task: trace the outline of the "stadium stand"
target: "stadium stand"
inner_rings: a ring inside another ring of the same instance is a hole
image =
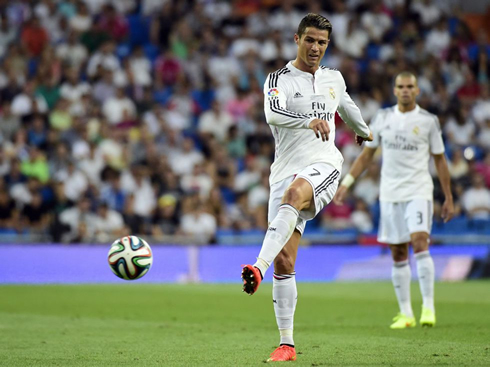
[[[267,225],[268,175],[275,145],[263,115],[262,85],[268,73],[278,69],[295,55],[292,26],[307,12],[319,12],[331,19],[334,33],[323,64],[343,71],[349,91],[368,122],[377,109],[395,104],[391,90],[394,76],[402,70],[411,70],[417,75],[422,93],[417,103],[440,117],[453,183],[457,217],[447,225],[440,222],[441,192],[434,172],[435,194],[434,241],[490,242],[490,129],[489,60],[490,12],[487,7],[460,1],[424,0],[235,1],[111,0],[0,1],[0,242],[108,242],[124,233],[140,234],[155,241],[232,244],[259,243]],[[318,219],[309,224],[305,242],[371,243],[377,230],[379,173],[379,161],[359,182],[344,208],[329,207]],[[337,143],[345,158],[344,173],[360,151],[351,133],[337,115]]]

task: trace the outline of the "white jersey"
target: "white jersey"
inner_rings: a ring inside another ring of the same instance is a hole
[[[290,61],[285,67],[268,75],[264,87],[265,100],[264,105],[266,119],[271,128],[275,141],[275,160],[271,167],[270,183],[271,185],[297,173],[306,167],[314,163],[323,162],[331,165],[340,172],[343,161],[343,157],[334,144],[335,136],[334,112],[338,111],[343,120],[359,135],[363,137],[369,137],[370,131],[363,119],[359,110],[346,91],[345,82],[340,72],[322,66],[313,74],[296,69]],[[313,130],[309,129],[310,121],[319,118],[327,121],[330,129],[329,140],[324,143],[321,138],[317,138]]]
[[[372,120],[370,126],[374,138],[372,142],[366,142],[366,146],[372,148],[381,146],[383,159],[381,171],[380,201],[395,202],[404,202],[416,199],[422,199],[433,200],[433,182],[429,170],[430,154],[443,154],[445,150],[438,118],[434,115],[416,105],[416,109],[402,114],[397,105],[390,108],[379,110]]]

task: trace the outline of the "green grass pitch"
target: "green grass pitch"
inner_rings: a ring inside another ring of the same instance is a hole
[[[272,305],[270,284],[264,284],[252,298],[242,293],[240,283],[232,285],[148,285],[135,282],[118,285],[94,285],[0,286],[0,366],[215,366],[261,366],[279,342]],[[438,322],[435,328],[420,328],[392,331],[388,326],[397,309],[391,283],[342,283],[298,284],[299,296],[295,324],[295,338],[298,356],[297,361],[287,363],[297,366],[418,366],[430,365],[490,366],[490,282],[479,281],[459,283],[440,283],[436,285],[436,302]],[[419,318],[421,301],[417,283],[412,283],[413,308]]]

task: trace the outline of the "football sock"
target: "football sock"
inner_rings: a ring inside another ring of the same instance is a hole
[[[280,335],[280,345],[288,345],[294,347],[293,332],[293,324],[294,316],[297,300],[297,290],[295,278],[295,271],[291,274],[278,274],[274,273],[273,278],[273,302],[276,319]]]
[[[299,212],[292,206],[288,204],[282,204],[279,209],[277,215],[270,224],[265,236],[260,253],[254,266],[258,268],[261,272],[262,276],[265,276],[265,273],[290,238],[294,230],[298,220]]]
[[[423,300],[423,306],[430,309],[434,312],[434,286],[435,272],[434,263],[429,251],[424,251],[414,254],[416,262],[420,288]]]
[[[392,280],[401,313],[409,317],[413,317],[413,311],[411,305],[410,289],[411,277],[411,270],[408,259],[403,261],[398,262],[394,262],[392,269]]]

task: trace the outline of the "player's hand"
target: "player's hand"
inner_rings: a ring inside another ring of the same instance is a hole
[[[373,141],[373,136],[371,131],[370,134],[367,138],[364,138],[358,135],[357,134],[355,138],[357,145],[361,146],[364,141]]]
[[[335,205],[342,205],[344,202],[345,198],[346,198],[348,193],[348,189],[346,186],[340,185],[339,188],[338,188],[333,200]]]
[[[320,119],[315,119],[310,122],[309,127],[311,129],[315,132],[316,137],[319,138],[321,137],[324,142],[329,140],[329,137],[330,129],[328,125],[327,121]]]
[[[446,223],[452,219],[454,215],[454,207],[453,200],[451,199],[446,199],[443,204],[441,214],[442,219],[443,217],[444,223]]]

